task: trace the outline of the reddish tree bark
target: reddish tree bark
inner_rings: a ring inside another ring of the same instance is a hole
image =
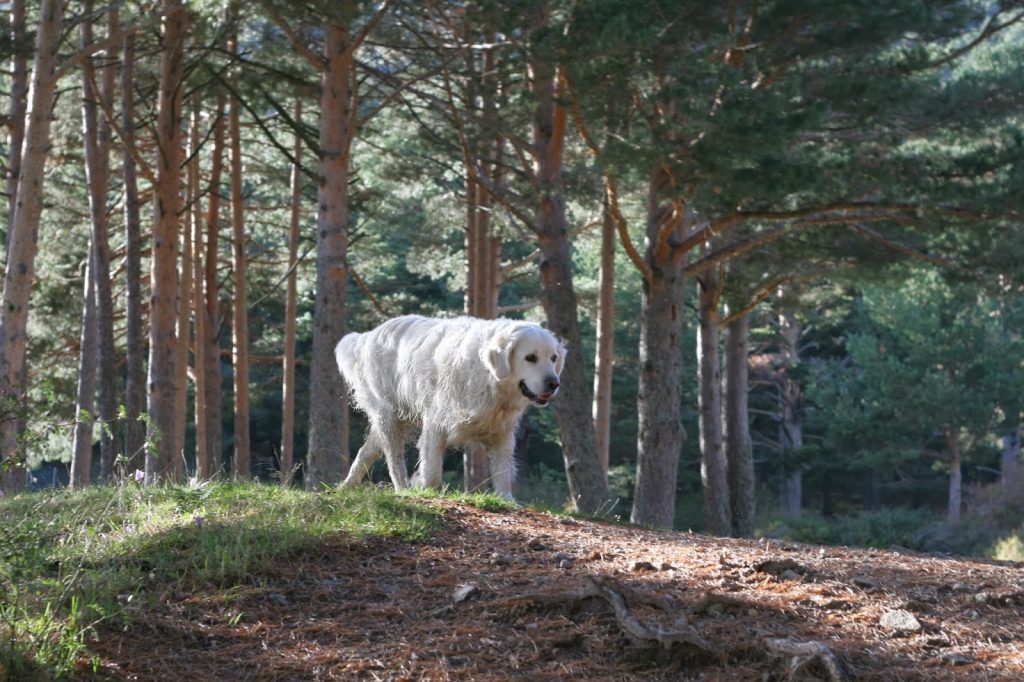
[[[50,121],[56,85],[55,73],[58,65],[58,50],[62,34],[64,3],[60,0],[41,0],[35,54],[27,110],[21,164],[13,215],[8,236],[8,254],[0,316],[0,488],[7,493],[24,488],[26,475],[18,440],[20,419],[27,376],[26,359],[29,302],[34,278],[39,223],[42,209],[45,162],[49,145]]]
[[[155,212],[152,234],[152,250],[148,385],[149,441],[154,444],[146,457],[146,479],[149,484],[173,479],[177,422],[176,399],[177,387],[176,357],[178,340],[175,333],[178,291],[177,270],[177,252],[181,212],[181,112],[183,51],[188,22],[186,7],[180,0],[163,0],[161,5],[162,25],[160,71],[157,112],[157,182],[154,188]]]

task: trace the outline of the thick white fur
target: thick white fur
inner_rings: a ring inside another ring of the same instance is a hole
[[[438,487],[441,483],[443,457],[447,448],[477,443],[488,451],[493,490],[511,500],[512,496],[514,432],[524,410],[533,402],[543,406],[554,395],[566,355],[565,345],[549,332],[534,324],[509,320],[484,320],[473,318],[435,319],[412,315],[391,319],[367,333],[349,333],[338,343],[334,354],[357,407],[369,417],[370,429],[343,485],[350,486],[362,481],[381,452],[385,454],[391,479],[396,489],[410,487],[404,460],[404,447],[418,431],[419,468],[413,484]]]

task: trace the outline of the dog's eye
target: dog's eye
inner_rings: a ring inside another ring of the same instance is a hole
[[[528,362],[532,363],[536,363],[537,362],[537,358],[536,354],[532,353],[525,356],[525,360]]]
[[[557,355],[552,355],[551,358],[551,362],[553,362],[553,363],[557,361]]]

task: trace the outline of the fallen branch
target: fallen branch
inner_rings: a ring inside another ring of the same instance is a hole
[[[803,674],[807,667],[816,662],[820,663],[828,673],[829,679],[833,682],[840,682],[850,679],[842,665],[833,652],[825,645],[817,641],[801,642],[788,639],[771,638],[766,641],[767,648],[775,654],[787,656],[791,656],[788,675],[789,680],[804,679]]]

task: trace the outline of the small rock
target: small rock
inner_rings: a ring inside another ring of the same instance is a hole
[[[557,552],[553,558],[557,561],[563,561],[567,560],[571,562],[571,561],[575,561],[574,555],[568,553],[562,552]]]
[[[880,589],[880,584],[876,581],[870,578],[863,576],[858,576],[852,579],[853,585],[867,591],[876,591]]]
[[[632,570],[637,572],[642,571],[656,571],[657,567],[652,563],[648,561],[638,561],[633,564]]]
[[[511,555],[495,552],[490,555],[490,563],[493,565],[507,565],[512,563],[512,559]]]
[[[802,575],[794,570],[790,569],[786,569],[786,570],[782,572],[781,577],[786,580],[795,581],[801,581]]]
[[[908,599],[902,604],[900,608],[914,613],[927,613],[930,609],[930,604],[921,600],[913,599]]]
[[[544,550],[548,549],[547,545],[539,538],[535,537],[530,539],[526,544],[526,547],[531,550],[537,551]]]
[[[456,588],[453,592],[451,598],[453,604],[458,604],[468,600],[479,593],[479,588],[473,584],[464,584]]]
[[[782,576],[786,571],[790,571],[799,575],[807,574],[808,569],[792,559],[771,559],[757,563],[754,567],[759,573],[768,573],[777,576]]]
[[[975,619],[980,618],[980,612],[975,609],[967,609],[963,615],[968,618]]]
[[[974,662],[974,659],[969,656],[955,652],[944,652],[938,657],[943,663],[954,666],[968,664]]]
[[[277,592],[271,592],[267,594],[267,598],[271,601],[280,606],[288,606],[290,603],[286,596],[284,594]]]
[[[570,569],[574,566],[574,562],[570,559],[562,559],[558,565],[560,569],[566,570]]]
[[[955,582],[950,588],[953,592],[960,593],[965,593],[974,592],[975,588],[972,585],[961,582]]]
[[[921,623],[913,614],[906,610],[902,609],[898,609],[885,612],[880,619],[879,624],[883,627],[890,630],[909,633],[919,631],[922,627]]]

